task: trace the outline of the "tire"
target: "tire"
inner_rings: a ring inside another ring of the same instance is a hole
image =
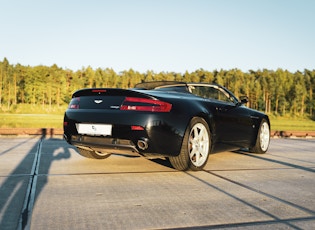
[[[211,147],[211,140],[210,131],[207,122],[203,119],[198,117],[194,117],[191,121],[185,132],[179,156],[169,157],[169,161],[174,168],[181,171],[189,170],[190,169],[196,171],[200,170],[206,165],[209,155]]]
[[[77,148],[79,152],[80,155],[87,158],[96,159],[104,159],[108,158],[111,154],[109,153],[105,153],[89,150],[84,149],[80,148]]]
[[[249,152],[263,154],[267,152],[270,142],[270,129],[269,124],[266,119],[263,119],[261,122],[257,135],[256,141],[254,146],[248,150],[251,151]]]

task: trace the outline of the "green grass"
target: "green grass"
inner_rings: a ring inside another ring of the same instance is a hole
[[[6,114],[0,113],[0,128],[62,128],[63,126],[63,115],[59,114]]]
[[[315,131],[315,121],[311,119],[307,118],[302,118],[282,117],[276,117],[270,116],[271,128],[272,130],[279,131]]]
[[[9,108],[3,104],[0,108],[0,128],[63,128],[63,115],[66,109],[67,109],[67,105],[59,105],[61,106],[51,105],[53,106],[46,105],[19,104],[15,105],[11,105]]]
[[[63,128],[63,114],[26,114],[4,113],[0,113],[0,128]],[[315,131],[315,121],[307,118],[300,118],[282,117],[270,116],[271,125],[271,129],[275,131]]]
[[[67,104],[59,105],[61,106],[53,105],[49,106],[51,105],[25,104],[15,104],[17,105],[12,105],[8,107],[4,105],[3,104],[0,108],[0,116],[2,112],[4,115],[5,113],[12,114],[63,114],[67,108],[68,106]]]

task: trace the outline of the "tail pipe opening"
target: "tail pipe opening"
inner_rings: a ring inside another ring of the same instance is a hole
[[[148,139],[146,138],[142,138],[138,140],[137,143],[138,148],[142,150],[146,150],[148,147]]]

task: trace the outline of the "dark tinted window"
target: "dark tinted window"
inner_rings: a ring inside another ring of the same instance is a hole
[[[226,94],[217,87],[213,86],[200,86],[196,85],[198,86],[192,86],[190,87],[191,93],[201,97],[206,98],[222,101],[227,102],[231,102],[234,100],[231,100],[228,94]]]

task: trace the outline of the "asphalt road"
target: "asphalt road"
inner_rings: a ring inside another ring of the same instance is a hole
[[[227,152],[211,155],[204,171],[194,172],[180,172],[172,169],[165,160],[148,160],[141,157],[129,157],[114,155],[105,160],[94,160],[83,158],[69,145],[60,138],[18,137],[0,137],[0,229],[153,229],[315,229],[315,139],[273,139],[268,153],[263,155],[250,154],[244,151],[234,152]]]

